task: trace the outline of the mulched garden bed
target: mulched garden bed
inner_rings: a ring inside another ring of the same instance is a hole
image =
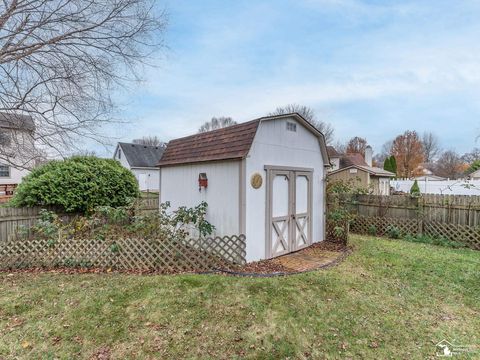
[[[226,268],[218,269],[218,271],[226,274],[244,276],[272,276],[296,274],[333,266],[339,263],[351,252],[351,248],[345,246],[341,244],[325,241],[313,244],[307,248],[301,250],[294,253],[287,254],[276,258],[252,262],[246,264],[241,266],[230,266]],[[300,257],[306,256],[311,263],[318,257],[318,264],[312,266],[307,270],[301,270],[285,266],[283,261],[288,257]]]

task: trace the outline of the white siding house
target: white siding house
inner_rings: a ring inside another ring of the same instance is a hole
[[[0,185],[18,185],[27,174],[31,173],[28,169],[34,166],[33,158],[35,149],[34,140],[35,125],[31,116],[25,115],[6,113],[0,113],[0,144],[2,156],[8,154],[8,161],[0,161]],[[22,167],[17,167],[10,165],[13,164],[22,164]]]
[[[159,191],[159,170],[157,166],[158,162],[162,155],[164,150],[163,146],[152,146],[140,144],[122,143],[118,143],[114,153],[114,159],[120,162],[123,166],[132,171],[138,182],[141,191]]]
[[[337,152],[337,150],[332,146],[327,146],[327,151],[329,156],[331,167],[330,165],[329,171],[335,171],[339,169],[340,167],[341,154]]]
[[[297,113],[261,118],[242,124],[174,140],[169,143],[159,163],[161,169],[160,190],[160,202],[170,201],[173,209],[183,206],[196,206],[202,201],[208,202],[207,220],[216,227],[215,236],[245,234],[247,244],[247,261],[270,258],[301,249],[311,244],[325,239],[325,178],[329,160],[323,135]],[[200,185],[199,177],[208,179],[207,187]]]

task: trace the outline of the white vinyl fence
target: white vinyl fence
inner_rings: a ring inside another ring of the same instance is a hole
[[[443,180],[439,181],[435,180],[419,180],[418,183],[420,190],[422,194],[431,194],[454,195],[480,195],[480,180],[470,180],[460,179],[458,180]],[[406,192],[408,194],[415,180],[391,180],[391,187],[396,191]]]

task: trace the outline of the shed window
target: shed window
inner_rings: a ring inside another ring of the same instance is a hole
[[[0,165],[0,177],[10,177],[10,166],[6,165]]]
[[[288,131],[296,132],[296,124],[291,122],[287,122],[286,124],[287,130]]]

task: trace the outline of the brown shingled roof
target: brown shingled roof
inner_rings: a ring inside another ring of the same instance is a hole
[[[330,158],[335,157],[333,158],[338,157],[340,157],[341,156],[339,152],[332,146],[327,146],[327,151]]]
[[[344,168],[352,165],[363,166],[367,166],[368,168],[368,164],[365,161],[363,156],[359,153],[351,153],[343,156],[340,161],[340,168]]]
[[[169,142],[158,165],[161,166],[209,161],[235,159],[240,159],[246,156],[253,142],[261,118],[251,121],[235,125],[220,129],[193,135],[173,140]]]

